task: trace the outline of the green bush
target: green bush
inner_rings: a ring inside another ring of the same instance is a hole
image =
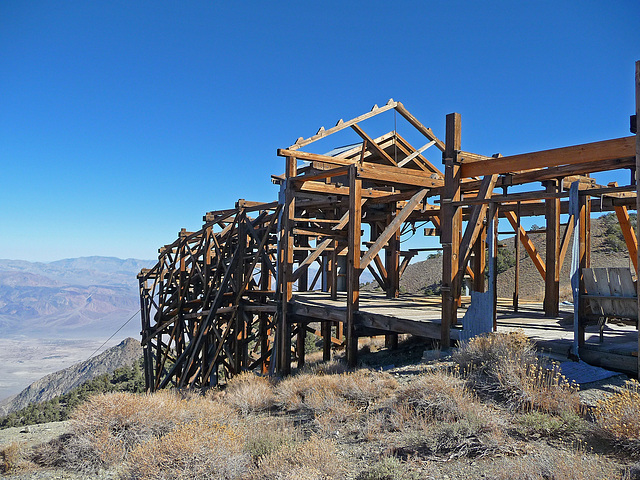
[[[125,392],[139,393],[145,391],[145,383],[142,364],[142,358],[132,366],[118,368],[111,374],[105,374],[88,381],[65,394],[43,402],[32,404],[18,411],[11,413],[4,417],[0,418],[0,429],[67,420],[71,411],[77,406],[93,395],[99,393]]]

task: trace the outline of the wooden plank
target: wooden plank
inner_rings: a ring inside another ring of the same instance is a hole
[[[402,167],[417,157],[427,149],[432,146],[436,143],[434,139],[433,141],[429,142],[417,150],[410,154],[398,163],[397,167]]]
[[[603,297],[608,297],[614,293],[611,291],[607,268],[593,268],[592,270],[594,274],[596,282],[597,294]],[[601,298],[599,301],[605,316],[609,316],[614,314],[613,305],[610,298]]]
[[[560,245],[560,250],[558,260],[559,269],[561,269],[564,262],[570,241],[570,239],[573,233],[574,227],[574,220],[573,216],[570,216]]]
[[[483,203],[479,205],[474,206],[463,237],[460,245],[458,273],[463,272],[471,256],[472,248],[484,226],[484,222],[488,205]],[[486,199],[491,197],[498,175],[490,175],[483,178],[481,189],[478,194],[478,198]]]
[[[316,135],[315,135],[306,139],[299,138],[297,142],[288,148],[291,150],[296,150],[312,143],[322,138],[324,138],[334,133],[349,127],[355,124],[372,117],[396,107],[397,103],[390,99],[386,105],[382,107],[375,106],[371,111],[346,122],[339,121],[337,125],[327,130],[321,128]]]
[[[341,166],[336,168],[322,171],[317,173],[309,174],[293,177],[292,180],[295,183],[303,183],[307,181],[314,181],[334,177],[347,175],[349,166]]]
[[[629,252],[629,256],[634,266],[636,273],[638,272],[638,249],[637,238],[634,230],[631,226],[628,211],[626,206],[616,206],[614,208]]]
[[[546,242],[545,261],[546,268],[544,306],[545,315],[551,317],[557,317],[559,314],[559,274],[560,270],[559,266],[558,257],[560,242],[560,203],[558,197],[545,200],[546,233],[545,238]],[[558,182],[555,180],[549,180],[544,183],[548,193],[558,193]]]
[[[640,181],[637,181],[640,170],[640,130],[636,124],[635,147],[635,170],[637,191],[636,192],[636,209],[639,214],[640,212]],[[636,123],[640,117],[640,60],[635,63],[635,80],[636,118]],[[639,302],[638,311],[637,323],[640,329],[640,277],[636,283],[638,302]],[[640,376],[640,355],[638,355],[636,366],[636,373],[639,378]],[[639,248],[636,264],[640,264],[640,250]],[[638,352],[640,352],[640,332],[638,338]],[[640,230],[640,219],[638,222],[638,227]]]
[[[544,280],[546,275],[546,268],[543,260],[527,233],[522,226],[518,227],[519,224],[513,211],[503,211],[504,215],[510,223],[514,229],[518,229],[519,231],[519,237],[522,244],[539,272]]]
[[[443,180],[436,178],[432,178],[424,173],[416,170],[410,170],[394,167],[393,171],[385,169],[381,170],[379,165],[365,163],[358,167],[358,176],[364,179],[370,180],[376,183],[387,185],[391,184],[393,185],[435,188],[443,185]]]
[[[431,178],[433,173],[424,171],[414,170],[409,171],[405,168],[399,168],[395,166],[390,166],[365,162],[361,165],[367,177],[376,174],[380,177],[387,176],[391,178],[395,175],[403,178],[407,181],[409,185],[419,182],[418,185],[433,186],[439,186],[443,185],[443,180]],[[277,152],[278,156],[282,156],[286,157],[289,155],[295,154],[298,159],[308,161],[315,161],[340,166],[357,164],[357,160],[350,160],[342,158],[300,151],[296,153],[286,149],[279,149]],[[410,181],[413,176],[416,180]],[[424,183],[429,181],[431,183]]]
[[[348,226],[348,247],[347,270],[347,312],[345,325],[346,333],[346,349],[347,363],[350,368],[354,368],[357,363],[357,352],[358,344],[357,335],[355,331],[355,314],[359,308],[359,282],[361,270],[360,252],[361,238],[361,222],[362,216],[361,205],[361,192],[362,182],[357,176],[357,171],[354,165],[349,172],[349,183],[350,193],[349,202],[350,220]]]
[[[600,295],[597,284],[595,273],[592,268],[582,268],[583,283],[588,296],[590,297],[588,303],[592,314],[602,316],[604,313],[601,302],[598,298]]]
[[[360,262],[361,268],[365,268],[379,252],[389,240],[396,230],[398,230],[403,223],[413,211],[417,204],[423,199],[428,190],[424,189],[418,191],[411,199],[402,210],[398,213],[390,224],[386,228],[369,250],[365,254]]]
[[[401,102],[397,102],[396,107],[396,111],[410,123],[415,128],[427,138],[432,141],[436,141],[435,145],[442,151],[445,152],[445,145],[442,141],[437,138],[431,129],[426,127],[419,122],[404,106]]]
[[[465,164],[463,162],[461,176],[465,178],[495,174],[511,173],[564,165],[571,165],[619,159],[635,156],[635,140],[633,136],[573,146],[497,158]]]
[[[366,145],[367,145],[373,150],[381,157],[389,163],[394,166],[398,166],[394,159],[393,159],[376,143],[356,124],[350,126],[364,141]]]
[[[451,113],[446,116],[446,147],[444,151],[445,175],[445,187],[441,200],[440,220],[442,233],[441,240],[443,251],[442,303],[441,338],[441,348],[446,349],[450,348],[450,334],[451,326],[457,323],[457,302],[459,286],[457,282],[458,278],[460,235],[462,224],[462,208],[452,204],[461,200],[460,179],[460,166],[457,155],[461,147],[461,118],[459,113]]]

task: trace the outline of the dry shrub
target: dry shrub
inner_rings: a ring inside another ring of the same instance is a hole
[[[104,394],[93,396],[74,411],[71,418],[71,433],[37,448],[34,457],[36,463],[43,466],[61,466],[80,471],[96,471],[102,468],[107,468],[124,460],[129,452],[138,445],[171,432],[177,426],[191,421],[199,417],[204,417],[223,423],[232,422],[236,414],[230,406],[198,396],[193,396],[184,398],[170,391],[164,391],[149,395],[140,395],[125,393]]]
[[[416,480],[420,477],[415,472],[411,472],[407,465],[407,464],[392,456],[384,456],[373,464],[358,474],[355,480]]]
[[[7,445],[4,445],[0,451],[0,473],[13,473],[30,469],[35,465],[29,460],[29,453],[24,444],[17,442],[13,442]]]
[[[327,397],[331,403],[333,398],[346,400],[360,406],[367,406],[387,396],[398,387],[397,380],[387,374],[361,370],[356,372],[336,375],[322,375],[302,374],[282,380],[276,387],[276,403],[287,410],[297,410],[307,408],[316,411],[326,407]]]
[[[605,399],[598,401],[594,413],[596,422],[603,430],[611,435],[624,447],[636,455],[640,455],[640,385],[637,380],[626,381],[625,387],[621,391],[607,396]]]
[[[232,378],[229,382],[222,398],[224,402],[230,405],[245,415],[252,412],[259,412],[268,410],[275,404],[275,397],[272,384],[267,378],[256,375],[250,372],[246,372]]]
[[[123,478],[146,480],[161,478],[166,480],[209,479],[233,479],[244,478],[246,472],[251,466],[251,456],[245,452],[243,443],[244,433],[237,428],[203,418],[180,426],[175,430],[159,438],[155,438],[135,448],[129,455],[124,467]]]
[[[615,463],[601,456],[580,451],[569,451],[546,448],[544,451],[529,455],[496,459],[489,467],[490,472],[487,477],[497,480],[608,480],[621,477],[620,469]]]
[[[472,386],[479,393],[501,401],[509,408],[516,411],[526,411],[537,410],[550,413],[577,412],[579,408],[579,399],[576,386],[570,383],[561,374],[557,364],[550,368],[541,365],[536,356],[534,344],[521,332],[495,333],[476,337],[463,344],[454,355],[454,361],[459,365]]]
[[[280,449],[262,458],[250,478],[257,480],[318,480],[336,478],[342,478],[344,471],[343,461],[336,451],[335,445],[332,441],[313,436],[305,442],[285,445]]]
[[[246,432],[245,445],[245,450],[256,462],[266,456],[271,454],[286,445],[290,445],[298,441],[299,437],[298,433],[290,420],[282,417],[264,417],[254,416],[246,419],[244,424]]]
[[[465,387],[464,381],[456,376],[441,372],[420,374],[407,385],[399,389],[389,403],[394,410],[408,416],[408,420],[412,420],[416,417],[422,417],[428,420],[441,421],[456,421],[464,417],[467,408],[473,401],[472,396]]]
[[[332,360],[313,364],[307,364],[304,368],[302,373],[306,373],[314,375],[333,375],[346,373],[348,369],[345,363],[337,360]]]
[[[496,366],[501,364],[504,358],[517,358],[526,364],[536,364],[537,358],[534,343],[521,331],[501,333],[496,332],[485,335],[477,336],[462,344],[453,356],[453,360],[463,368],[471,369],[475,372],[487,370],[494,370]]]

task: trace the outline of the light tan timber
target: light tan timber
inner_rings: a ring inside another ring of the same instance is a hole
[[[614,207],[629,253],[629,256],[634,266],[636,273],[638,272],[638,251],[637,238],[634,230],[631,226],[627,207],[623,206]]]
[[[361,268],[366,268],[367,266],[380,251],[392,236],[413,211],[417,204],[423,199],[428,190],[424,189],[416,193],[402,210],[398,213],[390,224],[386,228],[371,247],[365,254],[360,261]]]
[[[519,237],[522,244],[532,260],[537,269],[541,275],[543,280],[546,278],[546,268],[544,262],[537,249],[522,226],[520,226],[514,212],[505,210],[504,215],[510,223],[514,229],[519,229]]]
[[[473,246],[477,240],[480,233],[484,226],[488,205],[484,203],[474,206],[473,210],[460,245],[460,258],[458,270],[459,274],[463,272],[469,260]],[[479,194],[477,198],[482,199],[487,199],[491,197],[498,175],[495,174],[484,177]]]
[[[384,112],[396,107],[397,103],[390,99],[388,103],[382,107],[373,106],[375,107],[369,112],[346,122],[339,121],[336,126],[329,129],[328,130],[320,129],[317,134],[306,139],[299,138],[297,142],[288,148],[291,150],[296,150],[312,143],[322,138],[326,137],[343,129]]]

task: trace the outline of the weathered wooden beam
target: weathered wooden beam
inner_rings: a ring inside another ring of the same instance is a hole
[[[458,274],[460,275],[464,270],[471,256],[472,248],[484,226],[488,205],[483,203],[474,206],[463,237],[460,245]],[[485,177],[482,182],[481,188],[478,194],[478,199],[487,199],[491,197],[498,175],[494,174]]]
[[[354,165],[349,172],[350,201],[349,206],[350,218],[348,230],[347,288],[347,312],[345,329],[346,341],[346,355],[349,368],[354,368],[357,363],[357,355],[358,341],[355,329],[355,315],[359,308],[359,280],[362,266],[360,259],[361,231],[361,220],[362,216],[361,207],[361,190],[362,180],[357,177],[356,167]]]
[[[397,102],[396,107],[396,111],[403,117],[413,126],[428,139],[436,142],[435,144],[441,151],[445,152],[445,144],[440,140],[436,136],[431,129],[426,127],[419,122],[404,106],[401,102]]]
[[[515,214],[513,211],[504,211],[503,213],[513,228],[519,230],[519,238],[540,274],[541,274],[543,281],[546,276],[546,268],[543,260],[527,233],[522,226],[520,226]]]
[[[418,191],[405,206],[395,217],[378,238],[376,241],[365,254],[360,262],[361,268],[366,268],[366,267],[387,243],[396,230],[398,230],[402,224],[412,212],[418,203],[423,199],[428,190],[424,189]]]
[[[450,329],[457,321],[457,302],[459,286],[458,279],[460,236],[462,225],[462,209],[452,204],[461,200],[460,179],[460,164],[458,160],[458,153],[461,147],[461,119],[458,113],[447,114],[446,121],[446,148],[443,155],[443,160],[445,164],[445,186],[441,200],[440,220],[442,233],[441,240],[443,251],[442,306],[441,339],[441,345],[444,350],[450,347]]]
[[[559,313],[559,278],[560,266],[558,261],[558,257],[560,241],[560,208],[559,199],[553,198],[545,200],[546,210],[545,214],[546,222],[546,240],[545,263],[546,268],[544,305],[545,315],[551,317],[556,317]],[[557,193],[558,185],[557,181],[551,180],[545,182],[545,186],[548,192],[553,193]]]
[[[637,199],[636,208],[638,213],[640,214],[640,181],[638,181],[638,176],[640,173],[640,129],[637,128],[637,121],[640,117],[640,61],[637,61],[635,65],[635,87],[636,109],[636,124],[635,147],[635,165],[637,192]],[[640,325],[640,280],[637,284],[638,291],[636,292],[638,297],[639,312],[638,325]],[[638,378],[640,378],[640,355],[639,353],[637,366]],[[640,333],[638,336],[638,352],[640,352]],[[640,257],[636,258],[636,264],[640,264]],[[640,230],[640,220],[637,224]],[[639,232],[636,237],[640,237]],[[640,255],[640,249],[638,254]]]
[[[630,258],[634,266],[636,273],[638,272],[638,251],[637,238],[634,230],[631,226],[627,207],[623,206],[616,206],[614,208],[626,243]]]
[[[390,99],[386,105],[382,107],[377,107],[377,105],[369,112],[346,122],[339,121],[336,126],[326,130],[322,127],[317,134],[306,139],[300,138],[293,145],[288,148],[291,150],[296,150],[312,143],[322,138],[324,138],[343,129],[384,112],[396,107],[397,103]]]
[[[466,178],[494,174],[512,173],[565,165],[573,165],[627,158],[635,155],[635,136],[609,140],[573,146],[490,159],[461,165],[462,177]]]
[[[397,166],[396,161],[390,157],[387,153],[362,130],[356,123],[350,127],[364,140],[366,146],[367,145],[381,157],[393,166]]]

